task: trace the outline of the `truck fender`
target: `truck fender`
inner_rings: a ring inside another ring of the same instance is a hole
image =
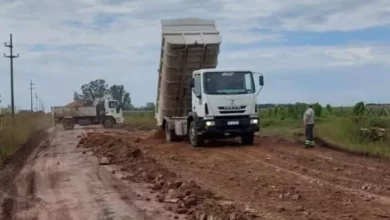
[[[189,112],[187,118],[187,129],[188,131],[191,121],[198,121],[198,116],[196,112]]]

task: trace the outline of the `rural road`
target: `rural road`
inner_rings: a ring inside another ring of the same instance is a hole
[[[117,220],[212,219],[216,220],[227,219],[294,219],[390,219],[390,161],[352,155],[323,148],[304,149],[297,145],[268,138],[257,139],[255,146],[240,146],[232,142],[221,142],[207,148],[194,149],[185,143],[166,143],[157,136],[154,131],[86,129],[76,129],[68,132],[58,128],[51,128],[46,137],[31,143],[15,155],[0,173],[1,200],[0,219],[9,220]]]
[[[99,166],[96,158],[82,153],[82,149],[76,148],[80,138],[78,138],[85,130],[77,129],[70,131],[57,130],[51,129],[49,138],[42,142],[30,155],[19,173],[15,173],[15,178],[13,183],[15,184],[14,195],[9,195],[11,184],[5,190],[7,196],[3,201],[3,207],[0,219],[9,220],[13,219],[22,220],[131,220],[154,219],[162,219],[153,217],[153,211],[146,215],[131,199],[139,199],[133,194],[132,189],[119,189],[123,184],[118,184],[111,174],[106,168]],[[138,204],[144,209],[147,204]],[[157,213],[161,216],[165,216],[164,213]]]

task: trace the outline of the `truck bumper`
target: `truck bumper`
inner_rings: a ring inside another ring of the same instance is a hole
[[[212,120],[200,120],[198,123],[198,133],[205,138],[228,138],[240,136],[243,134],[250,133],[258,132],[260,127],[259,126],[260,121],[258,117],[236,117],[216,117]]]

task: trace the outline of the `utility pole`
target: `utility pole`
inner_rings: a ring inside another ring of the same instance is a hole
[[[29,87],[30,91],[30,96],[31,108],[31,112],[33,112],[34,111],[33,106],[33,88],[34,90],[33,86],[34,84],[30,78],[30,89]]]
[[[37,92],[35,92],[35,99],[36,103],[35,101],[36,105],[36,112],[38,112],[39,111],[38,100]]]
[[[13,70],[13,59],[19,57],[19,54],[15,55],[13,55],[13,43],[12,34],[10,34],[10,42],[8,45],[5,41],[4,45],[5,47],[9,47],[10,49],[10,54],[8,57],[4,52],[4,57],[10,59],[10,66],[11,90],[11,111],[13,119],[15,115],[14,97],[14,87]]]

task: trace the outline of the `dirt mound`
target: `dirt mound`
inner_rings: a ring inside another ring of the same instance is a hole
[[[81,107],[86,106],[84,104],[80,102],[75,101],[70,103],[69,103],[65,106],[70,107]]]
[[[148,138],[156,140],[160,140],[165,139],[165,135],[163,130],[161,129],[154,131]]]
[[[101,164],[116,164],[122,166],[121,170],[132,174],[124,178],[131,181],[149,183],[152,191],[156,193],[156,199],[160,202],[168,204],[167,209],[180,214],[186,214],[188,218],[193,220],[214,219],[244,220],[255,219],[255,217],[244,212],[238,206],[230,205],[223,205],[217,201],[221,198],[216,197],[213,193],[200,187],[194,181],[183,181],[177,175],[158,163],[152,158],[147,156],[147,150],[142,151],[136,146],[141,140],[137,138],[133,139],[119,137],[114,135],[101,133],[89,133],[80,139],[79,147],[88,148],[99,158]]]

